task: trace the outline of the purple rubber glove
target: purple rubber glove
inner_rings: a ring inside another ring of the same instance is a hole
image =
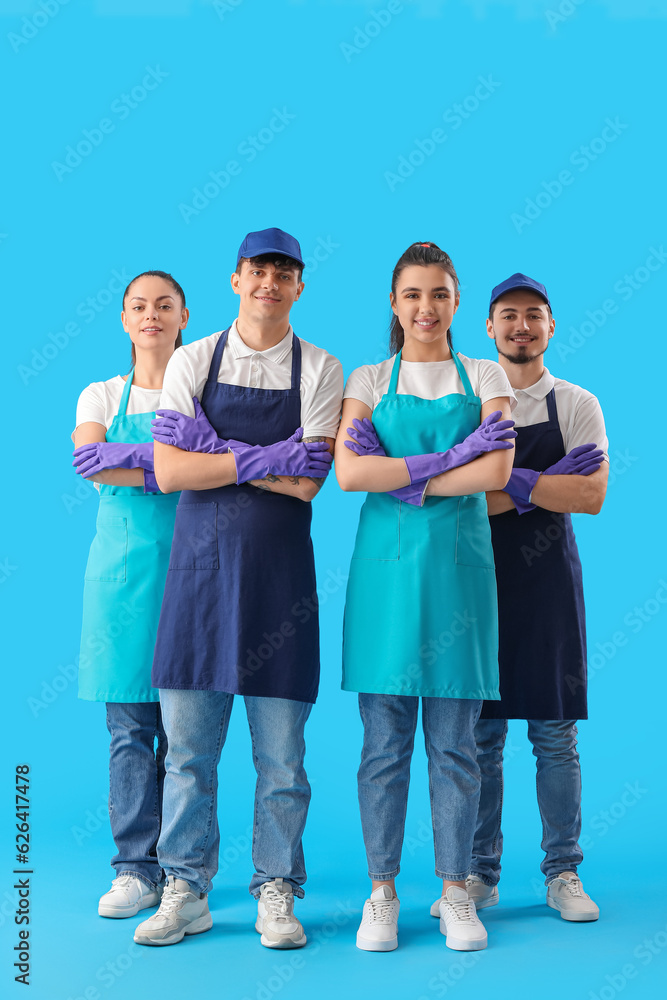
[[[153,443],[95,442],[78,447],[74,451],[74,465],[78,474],[87,477],[93,476],[101,471],[114,468],[142,468],[154,472],[153,455]]]
[[[604,453],[593,443],[589,443],[574,448],[560,460],[545,470],[544,475],[567,475],[572,474],[588,476],[600,468]]]
[[[148,470],[144,470],[144,494],[152,494],[161,492],[158,485],[153,471]]]
[[[299,427],[289,439],[266,446],[251,446],[244,444],[232,448],[237,470],[237,484],[265,478],[269,475],[294,477],[303,476],[319,478],[325,478],[329,472],[333,458],[325,441],[302,443],[303,428]]]
[[[513,420],[500,420],[501,411],[495,411],[482,421],[480,425],[460,443],[443,452],[411,456],[405,458],[412,483],[431,478],[444,472],[467,464],[484,453],[513,447],[512,441],[517,435]]]
[[[347,427],[347,432],[354,440],[344,442],[346,447],[358,455],[367,456],[386,457],[386,453],[380,443],[371,420],[367,418],[360,420],[353,418],[353,427]],[[394,497],[402,501],[419,507],[423,506],[428,479],[424,481],[412,484],[387,492]]]
[[[151,424],[151,430],[154,440],[163,444],[175,446],[186,451],[213,454],[227,453],[231,441],[219,438],[206,416],[198,399],[194,396],[193,401],[196,416],[190,417],[174,410],[162,409],[156,411],[156,417]]]
[[[535,508],[536,505],[530,502],[530,497],[540,475],[589,475],[599,469],[603,458],[603,453],[593,442],[573,449],[560,460],[541,473],[528,469],[514,468],[504,491],[510,495],[519,513],[524,513]]]

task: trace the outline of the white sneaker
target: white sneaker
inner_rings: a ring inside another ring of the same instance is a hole
[[[561,917],[566,920],[573,921],[596,921],[599,917],[599,908],[584,890],[581,881],[574,872],[567,871],[562,873],[548,885],[546,902],[548,906],[560,911]]]
[[[133,916],[141,910],[157,905],[162,894],[162,884],[152,889],[138,877],[129,875],[120,875],[113,880],[111,889],[100,897],[98,908],[98,914],[103,917],[118,918],[124,918]]]
[[[456,886],[450,886],[440,901],[439,905],[440,923],[440,932],[446,936],[446,944],[450,949],[465,951],[480,950],[487,947],[487,933],[476,914],[475,904],[466,891]]]
[[[209,911],[207,896],[194,893],[187,881],[169,876],[162,897],[160,906],[156,914],[137,926],[134,935],[134,941],[139,944],[157,946],[169,945],[180,942],[185,936],[199,933],[209,930],[212,926],[212,919]]]
[[[466,878],[465,883],[468,894],[475,904],[476,910],[496,905],[499,900],[499,892],[497,886],[488,886],[477,876],[471,875]],[[439,898],[431,905],[430,912],[431,917],[439,917],[439,907],[441,899]]]
[[[255,928],[261,935],[261,944],[269,948],[288,949],[301,947],[306,944],[307,939],[301,924],[293,913],[294,897],[290,884],[279,878],[262,884],[258,901],[258,913]]]
[[[371,893],[370,897],[364,904],[362,919],[357,935],[356,944],[360,950],[384,952],[396,949],[398,944],[397,933],[397,925],[400,903],[390,886],[381,885]]]

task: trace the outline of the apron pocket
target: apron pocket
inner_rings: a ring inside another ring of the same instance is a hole
[[[457,522],[456,550],[455,559],[456,564],[474,567],[487,568],[494,568],[493,552],[491,538],[491,534],[485,496],[467,495],[459,498]]]
[[[169,570],[190,570],[194,569],[215,570],[219,568],[217,536],[217,503],[181,503],[177,506]]]
[[[397,501],[385,494],[370,494],[361,510],[359,525],[352,559],[379,560],[395,561],[399,559],[400,549],[400,530],[399,513],[401,505]]]
[[[122,583],[126,582],[127,543],[128,537],[126,517],[98,517],[96,527],[96,533],[91,546],[84,579],[91,582],[105,582]]]

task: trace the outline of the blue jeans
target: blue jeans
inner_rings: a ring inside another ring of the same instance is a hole
[[[111,736],[109,769],[110,775],[109,810],[111,829],[117,852],[110,862],[117,876],[124,874],[136,876],[153,888],[163,877],[163,872],[158,860],[156,850],[160,830],[163,787],[165,771],[166,738],[162,724],[159,702],[139,703],[106,703],[107,727]]]
[[[528,720],[528,734],[537,763],[537,797],[543,830],[542,848],[546,853],[540,868],[548,884],[563,871],[576,871],[584,856],[578,842],[581,829],[581,783],[576,724],[574,720]],[[489,885],[496,885],[500,877],[503,840],[501,826],[503,794],[503,750],[508,728],[508,720],[480,719],[476,727],[477,753],[482,779],[479,812],[473,850],[472,872]]]
[[[411,762],[419,708],[419,697],[376,694],[359,694],[359,707],[364,729],[364,740],[358,778],[358,789],[362,826],[370,878],[378,881],[392,879],[399,873],[407,804]],[[430,794],[435,853],[436,876],[454,881],[463,880],[469,873],[480,789],[480,778],[475,749],[474,728],[481,709],[481,700],[423,697],[422,702],[422,720],[428,764]]]
[[[159,689],[164,723],[169,743],[164,791],[163,824],[158,847],[158,856],[166,874],[188,881],[197,893],[208,892],[217,869],[220,836],[217,819],[217,768],[225,741],[234,698],[232,694],[212,691]],[[295,895],[304,896],[302,886],[306,879],[302,840],[310,798],[310,788],[303,764],[305,752],[304,727],[313,706],[309,703],[277,698],[244,697],[252,744],[253,759],[257,776],[255,795],[252,859],[255,870],[249,889],[258,898],[262,883],[281,877],[291,884]]]

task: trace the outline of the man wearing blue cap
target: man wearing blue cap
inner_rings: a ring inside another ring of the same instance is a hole
[[[249,889],[258,902],[257,927],[263,946],[294,949],[307,943],[303,928],[293,912],[294,895],[301,897],[306,876],[301,842],[311,793],[304,768],[304,726],[316,697],[319,678],[319,638],[315,574],[310,530],[312,501],[329,470],[341,407],[343,380],[341,363],[325,351],[295,337],[288,316],[303,290],[301,250],[295,238],[276,228],[250,233],[241,245],[231,283],[240,300],[239,315],[229,329],[178,349],[167,367],[155,429],[155,474],[163,492],[181,491],[155,651],[152,685],[158,687],[168,744],[162,826],[156,853],[168,879],[158,912],[136,928],[135,942],[148,945],[170,945],[213,926],[206,898],[218,863],[217,767],[226,736],[234,695],[244,696],[257,775],[252,855],[255,871]]]
[[[570,516],[573,512],[599,513],[605,496],[608,472],[607,441],[601,408],[595,396],[580,387],[550,375],[542,360],[556,326],[545,286],[518,272],[492,290],[487,332],[495,342],[501,363],[518,398],[513,415],[517,432],[513,474],[504,490],[487,494],[496,567],[499,608],[500,701],[484,703],[476,732],[482,789],[468,890],[478,909],[497,904],[501,856],[502,758],[509,718],[528,719],[528,734],[537,762],[537,796],[542,821],[545,858],[541,866],[547,885],[547,903],[569,921],[597,920],[600,910],[584,891],[576,870],[583,857],[578,841],[581,827],[581,787],[576,720],[587,718],[585,615],[581,567]]]

